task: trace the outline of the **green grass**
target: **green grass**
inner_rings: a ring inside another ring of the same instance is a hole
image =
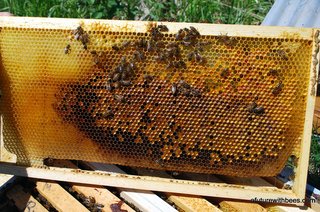
[[[6,11],[18,16],[53,17],[76,18],[98,18],[109,19],[113,18],[131,20],[152,20],[156,21],[167,20],[173,20],[181,22],[200,22],[238,24],[258,24],[262,21],[275,0],[159,0],[94,0],[0,0],[0,11]]]

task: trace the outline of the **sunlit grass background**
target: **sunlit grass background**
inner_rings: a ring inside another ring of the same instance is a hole
[[[260,24],[273,4],[274,0],[0,0],[0,11],[10,12],[17,16],[53,17],[76,18],[96,18],[113,19],[111,18],[130,20],[152,20],[156,21],[163,20],[174,20],[180,22],[204,22],[215,23],[238,24]]]

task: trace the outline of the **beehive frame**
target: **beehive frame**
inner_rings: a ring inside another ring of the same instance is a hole
[[[170,29],[181,28],[191,25],[197,28],[202,34],[219,35],[227,33],[228,36],[242,36],[246,37],[265,36],[278,38],[284,36],[298,34],[300,39],[301,38],[313,41],[313,59],[309,58],[311,63],[310,68],[310,81],[308,91],[306,111],[303,137],[301,140],[299,155],[300,155],[294,187],[292,191],[286,191],[279,189],[244,187],[229,185],[221,185],[212,183],[204,184],[200,182],[196,183],[178,180],[172,180],[143,177],[136,177],[106,173],[96,176],[84,171],[78,173],[71,170],[52,168],[46,169],[31,167],[26,168],[5,164],[0,168],[3,172],[13,174],[59,180],[69,180],[77,182],[82,182],[122,187],[125,185],[132,188],[146,189],[186,193],[212,196],[231,197],[245,199],[249,199],[253,197],[278,198],[278,197],[297,198],[303,198],[307,172],[308,155],[310,144],[310,139],[314,104],[315,82],[317,70],[318,52],[318,43],[317,39],[313,39],[316,32],[312,29],[300,29],[276,27],[240,26],[213,25],[203,24],[166,23],[165,23]],[[11,18],[4,18],[0,20],[0,27],[17,27],[47,29],[64,29],[68,30],[77,28],[81,22],[85,25],[95,23],[95,20],[83,20],[45,19],[37,18],[33,19]],[[100,21],[101,23],[110,24],[117,26],[134,26],[136,31],[146,32],[146,22]],[[205,189],[192,189],[195,187],[202,187]],[[1,151],[2,159],[5,154]],[[1,159],[8,163],[10,160]],[[53,175],[48,173],[56,173]],[[215,188],[213,192],[211,188]]]

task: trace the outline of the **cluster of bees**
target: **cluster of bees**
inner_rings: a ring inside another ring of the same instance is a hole
[[[117,52],[131,48],[135,49],[131,58],[127,59],[127,56],[122,56],[121,60],[114,70],[109,73],[106,80],[105,89],[111,92],[114,90],[119,88],[133,85],[133,81],[137,78],[135,72],[138,68],[135,62],[141,62],[146,59],[145,52],[155,53],[154,61],[166,63],[166,69],[185,69],[188,68],[181,55],[181,45],[191,50],[187,55],[187,60],[193,62],[204,65],[208,61],[201,55],[205,48],[212,43],[199,40],[201,36],[197,29],[191,26],[187,28],[180,29],[175,35],[175,42],[166,43],[162,41],[164,34],[169,31],[168,27],[164,25],[157,25],[149,29],[150,36],[150,40],[141,39],[137,41],[125,41],[120,44],[113,44],[112,49]],[[181,94],[187,97],[193,96],[197,97],[201,97],[200,91],[190,86],[187,82],[181,80],[171,84],[171,93],[175,96]],[[87,50],[87,45],[89,41],[89,37],[87,31],[86,33],[80,25],[73,33],[74,39],[81,42],[85,50]],[[270,70],[268,74],[277,78],[277,84],[272,90],[272,94],[276,96],[280,94],[284,86],[280,77],[278,70]],[[227,34],[218,36],[218,42],[229,47],[233,47],[237,44],[237,40],[235,38],[227,36]],[[265,113],[263,106],[258,106],[256,102],[251,102],[247,107],[247,111],[254,114],[261,115]],[[122,103],[126,103],[127,101],[124,96],[117,94],[113,95],[115,101]],[[226,78],[229,76],[230,72],[228,68],[224,68],[220,74],[221,78]],[[95,65],[101,63],[98,55],[96,51],[90,51],[94,58]],[[107,110],[102,116],[106,118],[113,118],[114,114],[111,110]],[[284,51],[279,50],[277,53],[283,60],[287,60],[288,58]],[[150,75],[145,75],[143,76],[145,83],[151,82],[154,77]],[[65,48],[65,54],[70,54],[71,48],[69,43]]]

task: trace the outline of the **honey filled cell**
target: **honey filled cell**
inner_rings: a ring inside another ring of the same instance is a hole
[[[310,60],[312,53],[312,40],[298,37],[238,36],[231,36],[221,33],[203,35],[199,24],[187,24],[173,32],[171,24],[143,23],[146,29],[142,32],[139,28],[93,22],[63,29],[47,29],[24,27],[2,27],[0,32],[1,62],[1,89],[3,93],[1,108],[4,118],[4,136],[6,148],[18,156],[18,164],[35,166],[41,164],[44,158],[70,159],[100,162],[165,170],[243,176],[269,176],[276,175],[284,165],[287,159],[299,146],[304,127],[306,105],[310,75]]]

